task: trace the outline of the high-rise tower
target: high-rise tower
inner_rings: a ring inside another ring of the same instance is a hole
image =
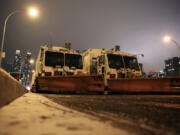
[[[29,84],[30,76],[31,69],[30,65],[31,67],[30,62],[31,56],[31,52],[27,52],[25,56],[25,57],[23,65],[22,73],[23,75],[23,79],[24,85],[28,85]]]
[[[15,57],[13,65],[13,69],[12,67],[13,71],[14,72],[20,73],[21,71],[21,65],[22,63],[21,62],[22,58],[20,50],[16,50]]]

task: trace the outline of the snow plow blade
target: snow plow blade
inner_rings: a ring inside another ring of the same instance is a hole
[[[123,79],[109,79],[108,82],[108,88],[110,92],[150,92],[155,93],[153,92],[164,93],[180,93],[180,77],[166,77],[162,78],[158,77],[156,78],[141,78]]]
[[[78,92],[82,93],[91,92],[103,92],[104,90],[104,86],[103,77],[101,76],[47,76],[45,77],[37,77],[36,80],[36,85],[35,87],[37,92],[41,92],[45,91],[50,92]]]

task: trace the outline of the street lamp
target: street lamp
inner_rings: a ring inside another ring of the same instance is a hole
[[[166,43],[173,42],[176,46],[178,49],[180,54],[180,46],[177,41],[175,41],[172,37],[168,36],[164,36],[163,41]]]
[[[4,43],[5,38],[6,26],[8,21],[11,16],[17,13],[24,12],[24,10],[17,10],[12,12],[11,12],[6,18],[4,22],[4,24],[2,36],[1,48],[0,53],[0,67],[1,69],[2,58]],[[28,11],[29,15],[33,17],[34,18],[38,16],[38,10],[35,8],[29,8]]]
[[[31,17],[36,18],[38,16],[38,12],[37,8],[33,8],[35,7],[31,8],[33,7],[29,8],[28,11],[28,12]]]
[[[171,38],[170,36],[166,36],[163,38],[164,42],[168,43],[166,42],[170,42]]]
[[[29,62],[30,64],[34,64],[34,59],[30,59]]]

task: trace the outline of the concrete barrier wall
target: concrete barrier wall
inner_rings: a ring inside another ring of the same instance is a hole
[[[26,93],[27,91],[20,83],[5,71],[4,70],[0,68],[0,107],[9,103],[18,97]]]

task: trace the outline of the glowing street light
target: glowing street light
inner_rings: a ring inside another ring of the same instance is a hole
[[[180,46],[177,41],[175,41],[172,37],[168,36],[164,36],[163,41],[166,43],[173,42],[176,46],[178,49],[180,54]]]
[[[165,41],[166,43],[171,41],[171,37],[169,36],[165,36],[163,39],[164,43]]]
[[[3,54],[3,50],[5,37],[6,27],[8,21],[11,16],[17,13],[24,12],[24,10],[16,10],[12,12],[6,17],[6,18],[4,22],[4,24],[2,36],[1,48],[0,53],[0,68],[1,66]],[[36,18],[38,16],[38,12],[37,8],[29,8],[28,11],[29,15],[33,17],[34,18]]]
[[[30,16],[34,18],[38,16],[38,12],[37,8],[29,8],[28,12]]]
[[[34,59],[30,59],[29,62],[30,64],[34,64]]]

